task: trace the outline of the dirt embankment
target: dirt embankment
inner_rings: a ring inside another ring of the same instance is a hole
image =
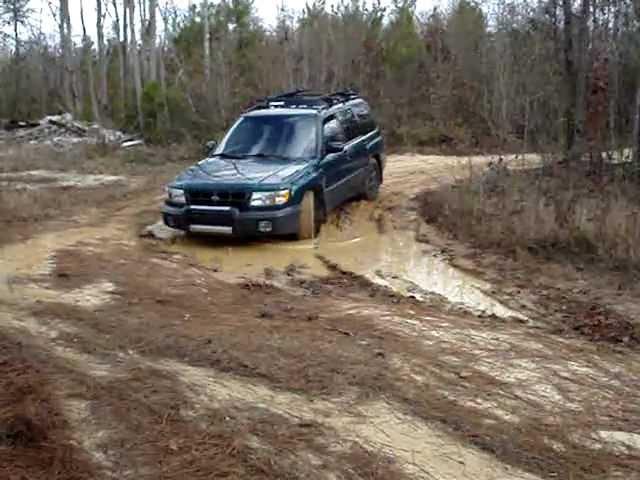
[[[426,241],[450,247],[451,262],[459,267],[470,270],[499,288],[495,289],[501,300],[519,307],[560,333],[576,333],[593,340],[634,347],[640,345],[640,325],[636,320],[640,314],[637,261],[639,257],[640,231],[638,220],[640,209],[636,178],[626,175],[626,165],[621,163],[597,172],[573,167],[514,169],[504,165],[487,170],[476,169],[475,173],[455,183],[425,192],[419,198],[421,216],[440,231],[427,227],[423,236]]]
[[[640,397],[634,385],[640,373],[640,359],[634,350],[615,350],[537,325],[535,311],[492,291],[491,285],[450,267],[452,244],[439,243],[434,231],[416,227],[417,202],[411,199],[420,191],[464,173],[465,160],[443,157],[391,156],[381,201],[376,205],[352,204],[337,213],[316,243],[263,242],[256,244],[180,240],[173,243],[137,239],[141,218],[147,219],[155,196],[145,192],[135,204],[103,209],[109,221],[82,221],[18,244],[2,246],[3,281],[0,285],[0,329],[25,345],[31,376],[47,359],[42,393],[59,422],[53,426],[34,414],[34,431],[47,432],[46,437],[33,436],[32,453],[53,445],[69,461],[49,468],[64,479],[66,472],[77,472],[76,478],[321,478],[566,479],[637,478],[639,451],[634,434],[640,427]],[[14,475],[32,461],[15,444],[0,444],[3,474]],[[8,354],[0,365],[11,381],[23,384],[16,372],[21,360]],[[10,406],[0,419],[0,432],[24,411]],[[416,234],[423,240],[433,233],[433,243],[414,242]]]

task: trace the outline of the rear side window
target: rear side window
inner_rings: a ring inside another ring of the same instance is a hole
[[[343,126],[348,142],[356,138],[361,135],[360,129],[358,123],[356,116],[353,111],[349,107],[337,113],[338,118],[340,122]]]
[[[357,119],[358,129],[360,135],[364,135],[373,131],[378,127],[373,116],[370,108],[368,104],[364,101],[357,101],[352,104],[351,107]]]
[[[339,120],[334,116],[328,118],[324,121],[323,128],[323,140],[325,143],[332,142],[345,143],[347,140],[347,138],[343,127]]]

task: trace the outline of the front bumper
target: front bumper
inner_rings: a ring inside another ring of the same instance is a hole
[[[242,211],[232,207],[211,207],[187,205],[182,207],[177,207],[165,204],[162,209],[163,222],[169,227],[195,233],[202,233],[242,237],[273,235],[287,235],[297,233],[299,225],[299,206],[295,205],[276,210],[264,210]],[[270,225],[270,229],[266,229],[266,225]]]

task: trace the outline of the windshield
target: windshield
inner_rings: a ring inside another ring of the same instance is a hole
[[[316,145],[317,139],[316,130],[317,124],[315,115],[297,114],[295,115],[272,115],[250,116],[241,118],[227,135],[217,150],[216,155],[245,156],[268,156],[286,158],[312,158],[316,153]]]

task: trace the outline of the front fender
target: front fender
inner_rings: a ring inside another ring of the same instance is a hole
[[[293,186],[293,202],[297,204],[301,202],[304,195],[307,191],[312,190],[317,194],[319,193],[324,205],[326,205],[325,192],[325,188],[326,180],[325,176],[318,171],[317,171],[312,174],[303,178]]]

